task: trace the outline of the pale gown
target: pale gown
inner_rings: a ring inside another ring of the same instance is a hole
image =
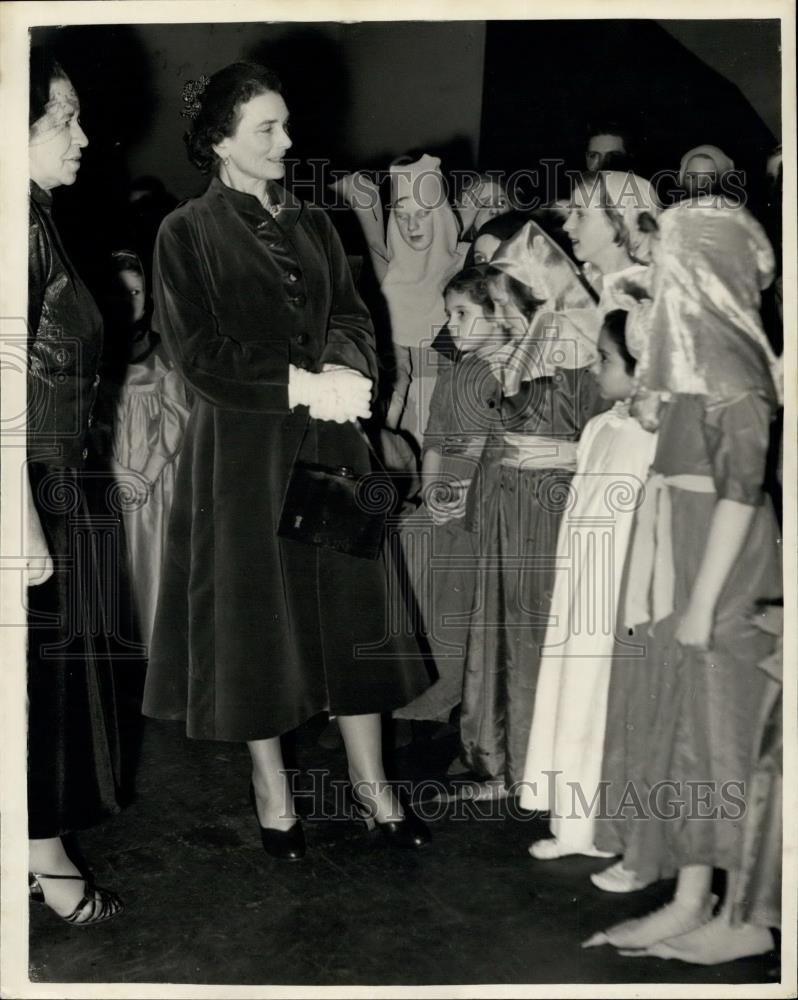
[[[644,430],[628,413],[628,405],[620,403],[589,421],[578,444],[577,469],[572,481],[573,505],[562,517],[558,538],[556,572],[550,619],[545,638],[520,798],[523,808],[552,811],[551,829],[564,853],[589,852],[593,847],[594,820],[589,807],[599,788],[612,657],[620,627],[616,617],[624,564],[640,493],[655,453],[656,435]],[[584,800],[574,791],[576,782]]]
[[[152,633],[170,510],[174,493],[177,463],[189,414],[185,385],[177,371],[171,367],[161,346],[157,345],[144,356],[134,360],[127,366],[123,384],[115,389],[112,453],[119,484],[141,477],[153,485],[147,500],[140,504],[121,505],[130,580],[140,638],[148,646]]]

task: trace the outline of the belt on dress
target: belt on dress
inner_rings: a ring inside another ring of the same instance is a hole
[[[561,469],[565,471],[572,471],[576,469],[577,453],[577,443],[570,440],[539,435],[527,435],[509,432],[504,435],[504,449],[500,461],[502,465],[524,470],[531,469]]]
[[[671,488],[698,493],[712,494],[716,492],[713,478],[709,475],[683,474],[668,476],[656,473],[648,477],[636,515],[632,547],[630,552],[624,612],[624,626],[630,628],[649,622],[653,625],[667,617],[673,612],[675,575],[673,559],[672,532]]]

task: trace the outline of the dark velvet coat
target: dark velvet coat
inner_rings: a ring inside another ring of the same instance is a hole
[[[275,220],[253,196],[234,191],[214,178],[205,194],[184,204],[165,219],[157,239],[154,269],[155,327],[195,397],[184,444],[169,533],[144,700],[145,715],[185,720],[190,737],[233,740],[266,738],[287,731],[321,710],[350,715],[390,710],[408,702],[428,684],[428,676],[411,631],[393,566],[388,558],[372,562],[278,538],[276,531],[288,478],[301,447],[302,458],[369,471],[369,456],[354,426],[311,421],[305,407],[288,410],[289,363],[317,372],[326,362],[347,365],[374,379],[377,367],[370,315],[355,291],[343,248],[325,212],[300,202],[276,184],[269,193],[283,204]]]

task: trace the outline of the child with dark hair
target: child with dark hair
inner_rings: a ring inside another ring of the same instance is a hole
[[[464,264],[464,269],[489,263],[493,255],[501,243],[509,239],[518,232],[527,220],[527,216],[519,211],[513,210],[491,218],[478,229],[467,253]]]
[[[416,594],[439,676],[435,684],[409,705],[395,712],[395,717],[445,722],[461,699],[465,648],[475,599],[478,551],[475,537],[465,526],[465,498],[487,439],[497,426],[501,388],[497,366],[506,337],[497,325],[484,268],[470,268],[455,275],[443,290],[448,323],[434,345],[445,358],[438,370],[423,442],[422,473],[424,505],[418,514],[406,520],[405,542],[415,546],[431,543],[431,550],[408,553],[410,564],[417,566]]]
[[[529,848],[533,857],[544,861],[572,854],[605,855],[594,848],[594,812],[598,798],[610,674],[616,641],[616,617],[624,563],[640,493],[654,455],[656,435],[643,429],[629,412],[629,402],[635,388],[636,350],[626,332],[627,311],[614,310],[605,315],[598,342],[598,358],[593,367],[602,398],[613,403],[612,408],[588,421],[577,446],[577,468],[571,483],[572,502],[560,521],[551,612],[541,655],[541,664],[520,798],[523,808],[550,810],[552,838],[535,841]],[[574,797],[574,789],[581,789],[580,800]]]
[[[539,647],[544,638],[551,597],[558,527],[576,461],[576,442],[599,402],[596,381],[591,372],[600,320],[594,294],[583,281],[578,269],[542,224],[551,218],[532,219],[493,255],[488,273],[488,286],[498,322],[511,334],[507,349],[502,351],[502,395],[496,433],[487,441],[468,495],[468,522],[479,536],[479,593],[468,634],[460,722],[461,754],[448,773],[467,770],[481,783],[467,793],[481,798],[506,795],[522,778],[539,668]]]

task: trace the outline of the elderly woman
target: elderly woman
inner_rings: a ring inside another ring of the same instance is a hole
[[[70,924],[83,926],[108,919],[121,911],[122,903],[114,893],[93,885],[67,856],[62,836],[89,827],[117,811],[118,737],[109,652],[104,629],[96,627],[102,608],[82,480],[102,345],[102,322],[96,305],[65,254],[52,218],[52,190],[75,182],[87,139],[79,123],[80,101],[62,67],[45,51],[34,47],[31,57],[29,157],[30,183],[29,274],[28,445],[27,496],[29,570],[28,727],[29,880],[30,898],[44,903]]]
[[[195,397],[182,452],[145,690],[144,713],[157,718],[185,720],[190,738],[247,742],[252,760],[251,798],[266,853],[291,861],[305,854],[304,833],[295,813],[279,737],[325,709],[338,717],[358,803],[394,845],[420,847],[430,832],[397,799],[386,780],[381,759],[380,714],[407,703],[429,684],[426,670],[405,621],[387,621],[388,612],[402,603],[391,596],[397,585],[392,566],[277,535],[284,498],[296,460],[369,473],[369,453],[356,421],[368,417],[376,365],[372,327],[367,311],[355,291],[343,249],[325,213],[296,199],[280,184],[290,140],[287,109],[277,78],[263,66],[236,62],[186,94],[193,120],[187,139],[190,160],[213,178],[204,194],[180,206],[163,223],[157,240],[154,270],[154,326]]]

